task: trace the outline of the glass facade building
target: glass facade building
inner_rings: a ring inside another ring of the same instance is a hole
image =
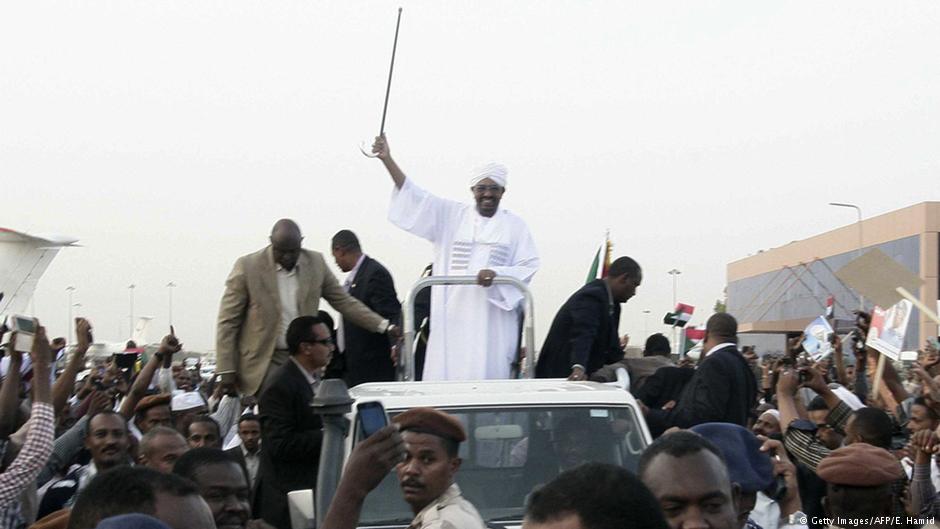
[[[728,312],[738,318],[743,344],[757,344],[759,349],[769,352],[784,348],[786,334],[801,332],[810,321],[825,313],[827,297],[834,296],[835,318],[848,320],[860,305],[859,294],[836,277],[834,273],[866,251],[879,249],[925,281],[919,293],[914,293],[928,308],[937,309],[938,291],[937,278],[940,267],[940,202],[926,202],[869,219],[800,241],[759,253],[728,265],[727,304]],[[937,337],[937,325],[917,309],[907,328],[904,350],[914,350],[922,346],[927,337]],[[863,248],[859,250],[859,236],[863,235]],[[866,300],[865,305],[869,311],[872,304]]]

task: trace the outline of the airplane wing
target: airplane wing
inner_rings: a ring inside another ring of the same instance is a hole
[[[61,236],[37,236],[5,228],[0,228],[0,314],[22,313],[26,309],[40,278],[61,248],[74,245],[78,240]]]

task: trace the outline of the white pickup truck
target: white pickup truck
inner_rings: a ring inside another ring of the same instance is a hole
[[[456,479],[465,497],[475,505],[484,519],[493,527],[512,527],[521,525],[526,497],[533,487],[550,480],[564,469],[589,461],[612,463],[635,471],[639,456],[652,440],[635,400],[630,393],[615,385],[550,379],[516,379],[469,382],[397,382],[364,384],[347,391],[341,381],[334,382],[330,391],[318,396],[321,414],[326,424],[316,503],[316,519],[322,520],[347,457],[360,436],[353,402],[381,401],[390,417],[414,407],[429,406],[451,413],[460,419],[468,433],[468,440],[459,448],[463,462]],[[367,498],[360,520],[359,527],[380,528],[406,528],[413,516],[400,491],[396,475],[393,471]],[[333,428],[323,411],[332,405]],[[294,529],[301,529],[310,523],[297,520]]]
[[[497,276],[493,284],[512,284],[524,294],[522,330],[523,349],[533,354],[520,358],[517,377],[510,380],[450,382],[415,382],[413,344],[416,337],[412,308],[419,289],[439,285],[476,285],[476,276],[431,276],[418,281],[406,295],[402,307],[404,343],[399,365],[401,382],[363,384],[348,390],[340,380],[324,380],[311,406],[325,423],[315,500],[307,490],[290,493],[293,529],[309,529],[324,518],[346,462],[355,443],[360,440],[355,403],[381,401],[390,418],[413,407],[432,407],[455,415],[465,426],[469,439],[459,447],[463,462],[455,478],[465,498],[474,504],[490,527],[505,528],[521,526],[526,497],[535,486],[548,482],[564,470],[588,462],[604,462],[635,470],[640,456],[652,439],[637,403],[627,389],[629,385],[625,370],[618,375],[619,383],[571,382],[561,379],[532,379],[531,362],[537,357],[534,341],[533,299],[526,284],[512,277]],[[367,498],[358,525],[364,528],[403,528],[409,525],[414,515],[403,499],[394,471]]]

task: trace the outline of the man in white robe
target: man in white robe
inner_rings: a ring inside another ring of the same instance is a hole
[[[522,292],[510,285],[491,286],[494,276],[511,276],[528,283],[539,267],[538,253],[528,228],[521,218],[498,206],[506,187],[507,170],[502,165],[488,164],[476,172],[471,180],[471,188],[476,202],[475,206],[440,198],[422,189],[404,175],[391,156],[384,136],[377,138],[372,150],[382,161],[395,183],[389,214],[390,221],[401,228],[432,242],[434,249],[433,275],[475,275],[478,285],[433,287],[431,299],[431,327],[423,375],[423,380],[509,379],[519,345]]]

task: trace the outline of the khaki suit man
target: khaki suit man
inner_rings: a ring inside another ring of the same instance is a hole
[[[217,329],[217,370],[223,385],[236,385],[243,394],[261,394],[274,370],[289,358],[286,348],[286,326],[296,317],[317,314],[322,296],[352,324],[397,338],[401,334],[396,327],[345,292],[327,266],[322,254],[301,248],[302,236],[296,222],[283,218],[275,224],[270,238],[271,244],[263,250],[238,258],[228,278],[220,306]]]

